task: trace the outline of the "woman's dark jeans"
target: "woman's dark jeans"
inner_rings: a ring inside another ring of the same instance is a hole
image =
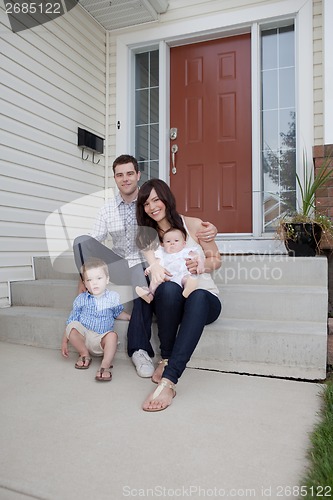
[[[160,284],[156,290],[153,303],[157,320],[161,351],[161,355],[163,359],[168,359],[168,365],[164,368],[163,376],[174,383],[178,381],[193,353],[199,341],[205,325],[212,323],[219,317],[221,310],[221,303],[217,296],[203,289],[198,289],[192,292],[186,300],[182,295],[182,288],[174,282],[169,281]]]

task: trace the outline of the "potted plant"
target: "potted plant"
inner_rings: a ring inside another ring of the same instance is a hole
[[[277,230],[278,235],[284,242],[289,256],[315,256],[319,251],[320,242],[323,234],[329,237],[333,236],[333,223],[329,217],[321,213],[315,204],[315,198],[317,191],[325,185],[328,180],[332,178],[333,170],[331,166],[331,157],[327,157],[315,175],[314,174],[314,168],[308,168],[305,152],[303,155],[303,180],[296,172],[296,180],[299,188],[301,201],[299,209],[295,212],[284,215],[280,220]]]

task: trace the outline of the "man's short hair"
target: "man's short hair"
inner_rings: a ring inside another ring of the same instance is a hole
[[[127,154],[125,154],[118,156],[114,161],[112,166],[114,174],[116,166],[125,164],[130,163],[132,163],[137,174],[139,172],[139,168],[138,163],[135,157],[132,156]]]

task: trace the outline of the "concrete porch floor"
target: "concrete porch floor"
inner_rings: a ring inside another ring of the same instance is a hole
[[[309,446],[309,435],[318,419],[321,385],[316,383],[231,374],[187,368],[178,386],[177,395],[167,410],[152,414],[140,410],[143,400],[154,386],[149,379],[139,379],[130,360],[123,355],[116,355],[112,383],[98,383],[93,379],[99,363],[96,357],[88,370],[81,371],[74,369],[76,357],[72,352],[69,360],[62,358],[59,350],[44,349],[0,342],[0,395],[0,500],[26,500],[30,498],[46,500],[119,500],[126,498],[294,498],[286,488],[300,485],[307,464],[306,453]]]

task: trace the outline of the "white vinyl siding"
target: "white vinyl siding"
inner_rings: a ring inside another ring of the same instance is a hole
[[[81,234],[85,228],[91,227],[94,216],[104,197],[104,155],[98,156],[100,164],[93,164],[90,157],[88,161],[82,161],[81,150],[77,146],[77,127],[84,128],[104,138],[105,134],[105,31],[86,14],[81,7],[77,6],[60,18],[35,28],[16,33],[11,31],[2,3],[0,10],[1,50],[0,77],[1,84],[0,105],[0,307],[9,304],[7,280],[33,279],[32,256],[49,254],[46,235],[55,239],[52,248],[57,249],[57,238],[63,238],[63,230],[55,219],[51,221],[52,229],[47,232],[45,226],[49,214],[69,203],[66,208],[66,223],[70,234]]]
[[[322,145],[324,142],[324,132],[323,128],[324,124],[323,107],[323,61],[323,9],[322,0],[313,0],[313,34],[314,80],[314,145]]]
[[[112,168],[112,164],[116,156],[116,139],[117,121],[116,98],[116,44],[115,39],[109,36],[109,106],[108,112],[109,120],[109,157],[108,186],[114,185],[113,172]],[[128,151],[123,151],[124,154],[131,153]]]

